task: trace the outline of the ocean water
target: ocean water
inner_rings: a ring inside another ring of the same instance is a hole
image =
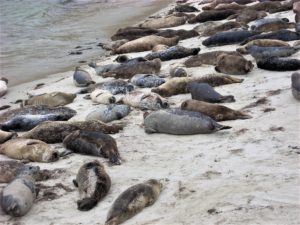
[[[119,28],[137,23],[143,19],[168,5],[172,0],[60,0],[0,0],[0,76],[8,77],[10,86],[37,79],[47,76],[47,75],[69,70],[80,64],[80,61],[88,61],[97,59],[105,53],[100,47],[97,47],[97,43],[110,41],[110,36]],[[81,55],[70,55],[71,52],[80,49],[84,49]]]

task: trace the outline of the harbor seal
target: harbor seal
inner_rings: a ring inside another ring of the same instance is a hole
[[[242,24],[238,22],[232,21],[228,21],[223,24],[209,27],[204,30],[201,34],[201,36],[208,36],[213,35],[219,32],[222,32],[230,30],[236,28],[241,28],[242,26]]]
[[[216,26],[222,25],[223,23],[219,21],[207,21],[202,23],[201,23],[193,28],[193,30],[194,30],[200,34],[198,35],[202,35],[203,32],[207,29],[209,29]]]
[[[74,122],[64,121],[58,121],[44,122],[40,124],[31,130],[25,133],[20,137],[24,138],[28,138],[35,139],[43,141],[47,143],[61,143],[65,137],[74,131],[79,130],[86,130],[91,131],[102,132],[107,134],[111,134],[118,133],[124,126],[124,124],[106,124],[100,121],[92,120],[94,121],[78,121]]]
[[[293,73],[291,77],[291,81],[292,95],[293,95],[295,99],[300,100],[300,73],[298,72],[294,72],[296,73]]]
[[[121,163],[120,157],[115,139],[110,136],[110,135],[99,132],[83,130],[78,130],[71,133],[64,138],[63,143],[66,148],[76,153],[95,156],[101,157],[108,158],[111,163],[116,165],[120,165]]]
[[[235,18],[236,22],[240,23],[246,26],[248,23],[254,20],[263,18],[267,16],[267,13],[265,11],[261,11],[253,10],[246,8],[246,9],[239,11],[234,15],[230,15],[232,16],[228,17],[229,20]]]
[[[188,39],[190,38],[199,36],[199,33],[195,30],[186,30],[182,29],[176,30],[171,29],[168,29],[160,31],[155,35],[160,36],[167,38],[175,37],[175,36],[179,37],[179,40],[183,40]]]
[[[228,9],[230,10],[214,10],[204,11],[200,13],[196,16],[188,20],[188,23],[192,24],[197,23],[202,23],[208,21],[216,21],[223,20],[230,16],[234,14],[236,14],[237,11],[236,10],[232,10]]]
[[[187,77],[187,72],[184,68],[176,66],[177,67],[171,67],[169,71],[170,76],[173,77]]]
[[[300,60],[296,59],[284,58],[275,57],[271,57],[271,58],[262,59],[258,59],[257,62],[257,67],[265,70],[276,71],[290,71],[299,70],[300,68]]]
[[[107,123],[115,120],[119,120],[123,118],[129,114],[131,110],[130,106],[129,105],[115,104],[111,104],[107,105],[100,105],[92,111],[86,116],[86,120],[99,120],[105,123]]]
[[[273,57],[288,57],[296,53],[300,50],[300,46],[296,47],[285,46],[277,47],[264,47],[253,45],[252,45],[247,48],[248,51],[251,55],[253,57],[256,59],[261,59]]]
[[[159,181],[154,179],[151,179],[147,181],[133,186],[124,191],[114,202],[111,208],[108,213],[107,218],[105,225],[116,225],[120,224],[136,215],[136,214],[140,212],[146,207],[148,207],[154,204],[158,198],[162,190],[162,185]]]
[[[162,78],[154,74],[135,74],[130,80],[130,82],[136,86],[143,88],[148,88],[160,86],[161,84],[165,83],[165,79]]]
[[[187,85],[187,88],[190,93],[191,93],[192,99],[202,101],[213,103],[222,103],[235,102],[234,96],[230,95],[224,96],[215,91],[209,84],[205,83],[200,83],[192,82]]]
[[[179,59],[187,57],[193,55],[197,55],[200,50],[200,48],[186,48],[182,46],[173,46],[164,51],[158,52],[153,52],[146,55],[145,58],[148,60],[152,60],[158,58],[162,61],[166,61],[175,59]]]
[[[295,21],[296,23],[300,23],[300,2],[298,1],[299,2],[294,2],[293,7],[293,11],[295,14]]]
[[[38,105],[34,106],[27,106],[20,108],[9,110],[5,112],[0,115],[0,128],[5,131],[13,130],[17,130],[22,131],[29,130],[33,128],[39,124],[45,121],[65,121],[71,118],[76,115],[76,111],[70,108],[66,107],[58,107],[54,108],[43,105]]]
[[[126,27],[118,30],[111,38],[112,41],[123,40],[121,39],[126,39],[129,41],[137,39],[145,36],[152,35],[153,35],[159,32],[159,30],[151,28],[137,27]]]
[[[262,25],[264,25],[269,23],[278,22],[276,21],[290,22],[288,18],[264,18],[256,20],[251,23],[250,29],[253,30]]]
[[[282,6],[280,2],[274,1],[265,1],[263,2],[259,2],[250,6],[246,7],[249,9],[259,11],[264,11],[269,12],[273,9],[275,9]]]
[[[127,94],[122,98],[120,102],[131,106],[135,108],[138,108],[142,110],[155,110],[169,107],[168,101],[159,95],[155,93],[144,93],[143,91],[137,90]]]
[[[241,56],[237,56],[233,55],[222,54],[217,57],[217,65],[215,66],[215,70],[218,72],[227,74],[238,75],[243,75],[248,73],[252,70],[254,66],[251,61],[246,60],[245,58]]]
[[[144,128],[146,133],[161,133],[179,135],[205,134],[212,133],[221,130],[225,129],[229,129],[232,127],[224,126],[219,124],[211,118],[202,113],[189,111],[178,109],[169,109],[167,110],[161,110],[155,111],[145,116],[144,121]]]
[[[277,47],[286,46],[290,46],[289,43],[288,43],[284,41],[272,39],[257,39],[252,41],[251,41],[246,44],[243,46],[237,49],[236,51],[242,54],[248,54],[248,48],[253,45],[255,45],[263,47]]]
[[[277,31],[283,29],[290,29],[295,28],[295,23],[291,22],[287,22],[282,20],[277,20],[279,21],[274,21],[257,26],[252,30],[260,32],[266,32]]]
[[[4,96],[7,92],[8,87],[7,89],[7,87],[8,81],[9,80],[3,77],[1,77],[0,80],[0,97]]]
[[[59,152],[51,148],[51,146],[44,142],[39,140],[29,139],[19,138],[15,138],[17,139],[13,139],[9,140],[0,146],[0,153],[5,155],[9,157],[9,158],[21,160],[27,160],[35,162],[53,162],[58,160],[59,158]]]
[[[218,121],[232,120],[241,119],[248,119],[252,118],[251,116],[241,111],[234,110],[222,105],[214,104],[202,101],[194,100],[187,100],[183,102],[182,101],[181,108],[183,110],[185,110],[198,112],[203,113],[215,120]]]
[[[28,213],[32,206],[37,196],[39,191],[35,184],[35,180],[34,178],[35,174],[39,171],[39,167],[26,167],[19,175],[19,176],[6,186],[3,190],[1,198],[1,207],[5,213],[14,217],[19,217],[23,216]]]
[[[105,90],[109,91],[112,95],[122,94],[126,94],[126,93],[131,91],[134,90],[134,86],[126,81],[125,81],[121,79],[115,79],[117,80],[112,80],[104,82],[93,84],[88,87],[83,89],[79,91],[79,94],[90,93],[98,89]]]
[[[63,106],[72,103],[75,98],[76,98],[76,94],[60,92],[51,92],[53,93],[48,93],[30,97],[29,99],[24,101],[23,104],[26,105],[46,105],[50,107],[54,107]]]
[[[199,10],[193,6],[187,5],[189,4],[185,4],[183,5],[178,5],[175,7],[175,11],[180,12],[190,12],[188,13],[193,12],[199,12]]]
[[[121,54],[135,52],[139,52],[152,50],[152,49],[155,45],[162,44],[169,46],[171,46],[176,45],[179,41],[179,37],[175,36],[177,37],[165,38],[160,36],[154,35],[149,35],[151,36],[142,37],[128,42],[122,45],[113,52],[115,54]]]
[[[85,87],[91,84],[95,83],[92,79],[90,74],[85,70],[79,67],[76,67],[73,76],[73,81],[75,85],[75,86],[80,87]]]
[[[109,176],[106,172],[104,167],[99,161],[95,160],[94,161],[86,163],[80,167],[75,180],[73,180],[74,186],[78,187],[80,198],[77,203],[78,210],[83,211],[87,211],[95,207],[99,201],[105,197],[109,191],[111,186],[111,180]]]
[[[172,27],[174,27],[182,25],[186,23],[186,18],[182,17],[178,17],[170,15],[171,16],[168,16],[160,18],[156,18],[147,20],[139,25],[139,27],[156,29]]]
[[[93,91],[90,96],[93,102],[95,103],[104,104],[108,104],[115,103],[116,101],[116,99],[109,91],[100,89],[97,89]]]
[[[0,144],[4,143],[5,142],[15,136],[17,136],[17,134],[13,132],[8,132],[1,130],[0,131]]]

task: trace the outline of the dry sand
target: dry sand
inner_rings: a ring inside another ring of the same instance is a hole
[[[299,103],[291,96],[290,81],[291,72],[272,72],[259,69],[255,66],[253,71],[241,77],[245,79],[243,83],[222,86],[215,88],[219,93],[235,95],[236,102],[225,104],[231,108],[239,109],[265,96],[268,102],[249,109],[252,119],[221,122],[234,128],[212,134],[202,135],[180,136],[161,134],[146,134],[142,127],[142,111],[134,110],[122,120],[128,123],[123,132],[112,136],[116,139],[124,163],[120,166],[108,167],[107,160],[97,158],[104,163],[112,181],[112,187],[108,195],[93,209],[87,212],[78,211],[76,204],[78,193],[72,183],[80,166],[85,162],[95,159],[95,157],[78,155],[74,154],[49,164],[37,164],[42,168],[63,168],[67,170],[59,178],[45,182],[38,200],[28,214],[21,218],[12,218],[2,214],[0,224],[49,225],[84,224],[104,224],[108,210],[118,195],[130,186],[150,178],[163,179],[164,188],[157,202],[123,224],[139,225],[154,224],[158,225],[225,224],[281,224],[295,225],[300,223],[299,204],[299,156],[300,152],[299,131]],[[1,103],[6,104],[25,97],[26,93],[35,94],[57,91],[74,92],[78,90],[72,83],[72,71],[65,73],[57,74],[44,79],[12,87]],[[73,103],[68,106],[78,111],[78,115],[72,120],[81,120],[94,107],[90,101],[78,96]],[[201,45],[203,38],[196,37],[179,42],[186,47],[201,47],[201,53],[218,49],[234,50],[237,45],[209,48]],[[187,69],[190,76],[199,76],[215,72],[212,65]],[[172,107],[179,106],[182,101],[190,98],[190,93],[169,98]],[[185,59],[163,62],[162,73],[167,75],[171,65],[181,64]],[[46,191],[51,198],[51,192],[56,193],[58,198],[48,201],[42,198]],[[294,18],[290,11],[271,15],[271,17],[280,16]],[[39,83],[46,83],[45,87],[33,91],[34,86]],[[177,28],[192,29],[195,25],[187,24]],[[111,62],[116,56],[111,56],[101,63],[105,64]],[[95,75],[92,77],[98,82],[104,79]],[[147,52],[142,52],[130,56],[143,56]],[[63,151],[60,144],[53,146]],[[0,156],[0,160],[8,159],[4,156]],[[293,58],[300,57],[298,52]],[[254,60],[248,55],[248,59]]]

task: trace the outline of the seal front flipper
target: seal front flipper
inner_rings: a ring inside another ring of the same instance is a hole
[[[86,199],[78,200],[77,202],[77,206],[78,210],[83,211],[87,211],[91,209],[96,206],[98,201],[94,198],[84,198]]]

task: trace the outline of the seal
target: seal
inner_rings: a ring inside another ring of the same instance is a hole
[[[1,77],[0,80],[0,97],[4,96],[7,92],[8,87],[7,89],[7,87],[8,81],[9,80],[3,77]]]
[[[184,68],[176,66],[177,67],[171,67],[169,71],[171,77],[187,77],[187,72]]]
[[[241,56],[237,56],[233,55],[222,54],[217,57],[217,65],[215,66],[215,70],[218,72],[227,74],[238,75],[243,75],[248,73],[251,72],[254,66],[251,61],[246,60],[245,58]]]
[[[253,30],[262,25],[264,25],[270,23],[276,22],[278,21],[289,22],[289,19],[287,18],[262,18],[264,19],[259,19],[252,22],[251,27],[250,25],[251,30]]]
[[[293,11],[295,14],[295,21],[296,23],[300,23],[300,3],[298,2],[294,2],[293,7]]]
[[[238,22],[232,21],[228,21],[223,24],[209,27],[204,30],[201,34],[201,36],[210,36],[215,34],[219,32],[222,32],[230,30],[236,28],[241,28],[242,26],[242,24]]]
[[[42,141],[32,139],[28,139],[18,138],[17,139],[13,139],[9,140],[0,146],[0,153],[5,155],[10,158],[14,159],[23,160],[27,160],[35,162],[53,162],[58,160],[59,156],[58,151],[57,151],[53,149],[46,143]]]
[[[188,23],[192,24],[197,23],[202,23],[208,21],[216,21],[223,20],[230,16],[234,14],[236,14],[237,11],[236,10],[232,10],[228,9],[230,10],[214,10],[204,11],[199,14],[196,16],[188,20]]]
[[[78,210],[83,211],[87,211],[95,207],[99,201],[105,197],[109,191],[111,186],[111,180],[109,176],[106,172],[104,167],[99,161],[95,160],[94,161],[86,163],[80,167],[75,180],[73,180],[74,186],[78,187],[80,198],[77,202],[77,206]]]
[[[164,37],[166,38],[179,37],[179,40],[183,40],[199,36],[199,33],[195,30],[186,30],[182,29],[176,30],[171,29],[168,29],[160,31],[155,35]]]
[[[202,44],[208,47],[213,46],[217,46],[228,45],[233,44],[240,43],[248,39],[253,36],[257,35],[257,32],[253,31],[244,30],[241,30],[237,31],[230,31],[220,32],[213,35],[203,41]]]
[[[209,84],[205,83],[200,83],[192,82],[187,85],[187,88],[190,93],[191,93],[192,99],[202,101],[213,103],[222,103],[235,102],[234,96],[230,95],[224,96],[215,91]]]
[[[154,179],[151,179],[143,183],[140,183],[130,187],[121,194],[114,202],[111,208],[108,213],[107,218],[105,225],[116,225],[120,224],[136,215],[136,214],[140,212],[146,207],[148,207],[154,204],[158,198],[162,190],[162,185],[159,181]]]
[[[201,4],[210,3],[209,5],[203,7],[202,9],[205,10],[211,10],[215,8],[219,5],[225,3],[231,3],[235,2],[237,4],[243,5],[254,2],[254,0],[234,0],[236,1],[232,0],[216,0],[212,1],[206,0],[204,1],[202,1]]]
[[[110,135],[99,132],[83,130],[78,130],[71,133],[64,138],[63,143],[66,148],[76,153],[96,156],[101,157],[108,158],[111,163],[116,165],[120,165],[121,163],[120,157],[115,139],[110,136]]]
[[[257,39],[252,41],[251,41],[246,44],[243,46],[237,49],[236,51],[242,54],[248,54],[248,48],[253,45],[264,47],[277,47],[286,46],[290,46],[287,42],[279,40],[271,39]]]
[[[246,25],[250,22],[254,20],[263,18],[267,16],[267,13],[264,11],[259,11],[246,8],[247,9],[242,10],[237,12],[237,14],[232,15],[229,17],[228,18],[229,20],[235,18],[236,18],[236,22],[240,23],[244,25]]]
[[[269,12],[274,9],[278,8],[282,6],[280,2],[272,1],[265,1],[263,2],[259,2],[250,6],[246,7],[249,9],[258,11],[262,11]]]
[[[140,57],[130,58],[129,56],[125,55],[120,55],[113,61],[116,61],[120,63],[133,62],[143,62],[147,61],[144,57]]]
[[[92,79],[90,74],[85,70],[79,67],[76,67],[73,76],[73,81],[75,85],[75,86],[80,87],[85,87],[91,84],[95,83]]]
[[[193,100],[187,100],[181,103],[181,109],[184,110],[199,112],[204,114],[208,116],[217,121],[233,120],[240,119],[248,119],[252,118],[251,116],[243,112],[231,109],[225,106],[216,104],[208,103],[203,101]]]
[[[97,89],[93,91],[90,96],[93,102],[95,103],[104,104],[108,104],[115,103],[116,101],[116,99],[109,91],[100,89]]]
[[[155,93],[144,93],[143,91],[137,90],[127,94],[122,98],[120,102],[131,106],[135,108],[138,108],[142,110],[155,110],[169,107],[168,101]]]
[[[215,10],[229,10],[227,9],[236,10],[241,10],[246,8],[248,6],[237,4],[236,2],[232,2],[230,3],[225,3],[217,5],[214,9]]]
[[[122,45],[113,52],[115,54],[121,54],[135,52],[139,52],[152,50],[152,49],[155,45],[162,44],[169,46],[171,46],[176,45],[179,41],[179,37],[175,36],[177,37],[165,38],[160,36],[154,35],[149,35],[151,36],[142,37],[128,42]]]
[[[12,132],[8,132],[1,130],[0,131],[0,144],[4,143],[5,142],[15,136],[17,136],[17,134]]]
[[[60,92],[51,92],[53,93],[48,93],[30,97],[29,99],[24,101],[23,104],[26,105],[46,105],[50,107],[54,107],[63,106],[72,103],[75,98],[76,98],[76,94]]]
[[[189,4],[185,4],[183,5],[178,5],[175,7],[175,11],[180,12],[190,12],[188,13],[193,12],[199,12],[199,10],[193,6],[187,5]]]
[[[186,48],[182,46],[173,46],[164,51],[158,52],[153,52],[146,55],[145,58],[148,60],[152,60],[158,58],[162,60],[160,61],[166,61],[175,59],[179,59],[187,57],[193,55],[197,55],[200,50],[200,48]]]
[[[208,21],[201,23],[193,28],[193,30],[197,31],[201,36],[202,34],[205,30],[210,29],[213,27],[218,26],[223,24],[222,22],[218,21]]]
[[[228,84],[236,83],[240,83],[244,80],[230,76],[222,75],[208,75],[202,77],[196,78],[180,77],[172,78],[165,83],[158,87],[151,90],[151,91],[156,93],[164,97],[169,97],[175,95],[188,93],[187,86],[188,83],[194,81],[200,83],[207,83],[212,86],[218,86]]]
[[[281,20],[277,20],[279,21],[274,21],[257,26],[253,29],[254,31],[263,32],[277,31],[283,29],[290,29],[295,28],[295,23],[291,23]]]
[[[139,25],[139,27],[156,29],[172,27],[174,27],[182,25],[186,23],[186,18],[182,17],[178,17],[170,15],[170,16],[160,18],[156,18],[147,20]]]
[[[219,124],[211,118],[202,113],[189,111],[178,109],[169,109],[167,110],[161,110],[155,111],[149,114],[144,116],[144,128],[146,133],[161,133],[179,135],[205,134],[212,133],[221,130],[225,129],[229,129],[232,127],[224,126]]]
[[[300,46],[294,47],[287,46],[275,47],[264,47],[253,45],[252,45],[247,48],[248,51],[251,55],[253,57],[256,59],[261,59],[273,57],[288,57],[296,53],[300,50]]]
[[[35,106],[27,106],[20,108],[9,110],[5,112],[0,115],[0,128],[5,131],[14,130],[19,130],[23,131],[25,130],[29,130],[33,128],[39,124],[45,121],[64,121],[69,119],[76,115],[76,111],[70,108],[66,107],[57,107],[55,108],[44,105],[37,105]]]
[[[265,70],[276,71],[290,71],[299,70],[300,68],[300,60],[296,59],[284,58],[274,57],[270,57],[272,58],[261,59],[257,60],[257,67]]]
[[[197,67],[203,65],[201,64],[215,65],[217,64],[217,60],[216,60],[218,56],[225,54],[227,55],[242,56],[241,54],[235,51],[212,51],[208,52],[196,55],[191,57],[184,62],[184,65],[187,67]]]
[[[105,123],[107,123],[115,120],[119,120],[123,118],[129,114],[131,110],[130,106],[126,105],[118,104],[119,105],[114,104],[111,104],[107,105],[101,105],[97,106],[97,108],[89,113],[86,117],[86,120],[99,120]]]
[[[130,40],[126,39],[120,39],[122,40],[118,40],[108,43],[100,43],[96,46],[98,46],[107,51],[114,51],[122,45],[128,42]]]
[[[159,32],[159,30],[150,28],[138,27],[126,27],[118,30],[111,38],[112,41],[123,40],[121,39],[126,39],[130,41],[133,40],[146,36],[155,34]]]
[[[29,167],[21,171],[18,177],[6,186],[3,190],[1,198],[1,207],[5,213],[14,217],[19,217],[23,216],[28,213],[32,206],[37,196],[39,191],[35,184],[35,180],[34,178],[35,174],[39,171],[39,167]]]
[[[110,92],[113,95],[122,94],[126,94],[126,93],[131,91],[134,90],[134,86],[126,81],[125,81],[121,79],[115,79],[117,80],[112,80],[104,82],[93,84],[86,88],[79,91],[79,94],[90,93],[97,89],[105,90]]]
[[[135,74],[130,80],[130,82],[136,86],[143,88],[148,88],[160,86],[161,84],[165,83],[165,79],[159,77],[159,76],[152,74]]]
[[[94,120],[92,121],[78,121],[74,122],[64,121],[58,121],[44,122],[40,124],[31,130],[25,133],[20,137],[24,138],[28,138],[35,139],[43,141],[47,143],[61,143],[65,137],[74,131],[79,130],[86,130],[91,131],[102,132],[107,134],[111,134],[118,133],[124,126],[124,124],[113,124],[109,125],[99,121]]]
[[[300,73],[298,72],[294,72],[296,73],[293,73],[291,77],[291,81],[292,95],[293,95],[295,99],[300,100]]]

